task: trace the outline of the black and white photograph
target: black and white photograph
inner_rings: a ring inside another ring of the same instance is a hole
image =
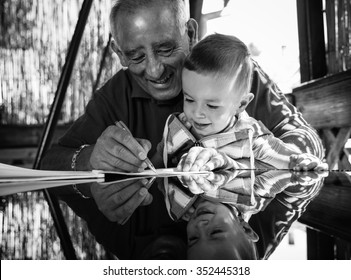
[[[280,274],[294,266],[291,277],[310,277],[343,279],[351,257],[351,0],[0,0],[0,255],[3,279],[46,279],[53,276],[93,279],[109,277],[124,279],[201,279],[205,277],[227,279],[238,276],[250,279],[280,277],[270,270],[281,269]],[[50,275],[38,272],[44,264],[50,266]]]

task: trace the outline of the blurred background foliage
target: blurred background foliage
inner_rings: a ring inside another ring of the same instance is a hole
[[[0,125],[31,125],[44,124],[52,103],[71,39],[76,25],[83,0],[0,0]],[[0,256],[1,260],[10,259],[64,259],[60,243],[49,209],[42,192],[31,192],[1,197],[0,206]],[[108,18],[112,0],[94,0],[84,32],[60,117],[59,124],[71,122],[83,113],[85,106],[92,96],[93,90],[96,83],[102,57],[109,40],[109,31]],[[72,240],[78,259],[104,259],[109,257],[102,246],[98,244],[90,233],[84,221],[79,218],[68,206],[61,202],[61,206]],[[121,66],[116,55],[108,48],[107,54],[98,87],[116,72]]]
[[[74,30],[83,1],[79,0],[0,0],[0,124],[43,124],[50,109],[64,63],[69,44]],[[111,5],[111,0],[95,0],[91,9],[67,92],[64,105],[61,113],[59,123],[69,123],[82,114],[85,107],[91,96],[98,74],[103,53],[109,38],[108,12]],[[99,86],[110,77],[121,67],[117,58],[109,48],[101,76]]]

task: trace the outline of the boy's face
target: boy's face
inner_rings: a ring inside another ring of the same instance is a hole
[[[183,69],[182,76],[182,83],[184,95],[184,112],[188,120],[191,124],[198,137],[202,137],[219,133],[226,128],[233,118],[239,113],[244,110],[250,100],[246,103],[246,96],[236,91],[234,80],[224,79],[219,79],[210,74],[201,74],[187,69]]]
[[[247,250],[249,245],[249,238],[239,220],[230,210],[229,208],[222,204],[204,200],[204,201],[199,204],[190,219],[187,226],[188,244],[188,250],[187,255],[188,259],[242,259],[243,250]]]

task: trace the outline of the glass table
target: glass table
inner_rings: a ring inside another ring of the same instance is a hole
[[[77,193],[70,182],[64,182],[64,186],[57,187],[40,185],[40,188],[48,187],[51,193],[58,197],[78,260],[79,259],[187,259],[189,243],[186,227],[193,214],[206,217],[212,213],[195,213],[203,200],[223,204],[240,220],[247,222],[249,229],[258,237],[253,241],[255,256],[244,254],[238,257],[268,259],[279,246],[282,240],[289,232],[292,225],[298,221],[307,226],[307,259],[350,259],[351,225],[351,184],[349,171],[333,171],[322,173],[309,172],[301,173],[291,172],[287,170],[236,170],[215,172],[212,176],[201,177],[176,177],[158,178],[152,182],[148,179],[118,182],[118,178],[110,178],[105,183],[97,182],[77,186],[81,193]],[[20,192],[2,194],[1,211],[1,259],[65,259],[60,242],[41,191],[26,192],[24,187]],[[148,188],[154,199],[142,206],[137,207],[133,214],[123,216],[126,211],[123,207],[133,194],[127,194],[121,190],[132,190],[134,185],[149,184]],[[2,183],[0,190],[6,188]]]

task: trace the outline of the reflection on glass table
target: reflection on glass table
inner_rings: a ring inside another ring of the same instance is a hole
[[[227,258],[240,259],[267,259],[276,248],[291,226],[308,209],[308,205],[323,194],[324,174],[312,172],[302,173],[275,170],[245,171],[218,171],[208,176],[167,177],[150,181],[150,179],[132,180],[126,182],[94,183],[78,187],[88,199],[75,192],[70,185],[51,189],[63,201],[79,216],[87,223],[89,230],[96,240],[114,257],[121,259],[181,259],[192,258],[223,259]],[[136,206],[132,203],[143,185],[147,187],[150,194]],[[345,215],[345,221],[350,221],[350,216]]]

